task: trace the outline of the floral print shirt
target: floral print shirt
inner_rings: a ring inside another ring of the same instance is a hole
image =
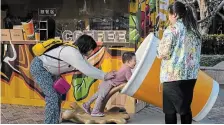
[[[201,45],[201,40],[191,31],[187,31],[181,19],[179,19],[174,25],[170,26],[164,31],[163,36],[157,48],[157,57],[162,59],[161,67],[160,72],[160,79],[161,83],[167,82],[174,81],[182,80],[197,79],[198,73],[200,66],[199,61],[200,63]]]

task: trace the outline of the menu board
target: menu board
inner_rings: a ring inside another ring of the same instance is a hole
[[[90,30],[124,30],[128,29],[129,23],[129,18],[127,18],[120,16],[116,16],[118,17],[113,17],[97,18],[91,18],[90,21]]]
[[[109,18],[90,18],[89,23],[90,21],[90,29],[93,30],[112,30],[113,28],[113,20]]]

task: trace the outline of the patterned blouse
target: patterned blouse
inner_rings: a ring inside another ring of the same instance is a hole
[[[198,73],[200,67],[200,63],[201,45],[201,40],[191,31],[187,31],[181,19],[179,19],[174,25],[170,26],[164,31],[163,36],[157,48],[157,57],[161,59],[162,59],[160,75],[160,79],[161,83],[167,82],[174,81],[182,80],[197,79]]]

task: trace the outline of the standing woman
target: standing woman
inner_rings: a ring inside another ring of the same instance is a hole
[[[97,46],[96,42],[94,40],[91,36],[85,35],[81,35],[74,44],[79,48],[77,50],[76,48],[69,46],[64,46],[62,45],[56,48],[52,49],[48,51],[43,55],[34,58],[31,63],[30,71],[33,78],[35,82],[39,85],[45,96],[45,100],[46,104],[45,109],[45,119],[44,123],[49,124],[58,124],[59,122],[60,117],[61,101],[61,95],[58,93],[56,91],[53,87],[54,82],[56,77],[60,75],[58,71],[59,67],[60,69],[60,73],[62,73],[72,71],[76,69],[86,75],[96,79],[107,80],[115,77],[113,72],[107,74],[88,63],[88,61],[83,57],[85,56],[89,56]],[[55,22],[52,18],[48,18],[47,20],[48,24],[48,34],[49,40],[50,40],[54,39],[55,35]],[[58,65],[58,61],[60,61],[60,65]]]
[[[159,44],[158,49],[158,58],[162,59],[160,78],[161,83],[163,83],[163,111],[165,114],[165,124],[177,124],[177,118],[176,113],[179,113],[181,117],[181,124],[192,124],[192,118],[191,105],[193,96],[193,92],[195,84],[197,79],[200,66],[201,43],[200,34],[197,28],[197,22],[193,15],[192,11],[190,7],[180,2],[177,1],[170,5],[168,10],[169,12],[169,20],[171,24],[168,27],[164,32],[162,39]]]

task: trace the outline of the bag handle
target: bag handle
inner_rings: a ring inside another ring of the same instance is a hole
[[[58,59],[58,72],[60,76],[60,60],[59,61]],[[60,55],[61,52],[63,48],[66,48],[64,47],[59,51],[59,54],[58,58],[59,60],[60,59]],[[63,60],[61,60],[61,61],[62,61]]]
[[[60,59],[60,52],[61,54],[62,49],[63,49],[67,46],[64,46],[59,52],[58,60],[59,58],[58,63],[58,72],[60,75],[60,60],[62,61],[64,61]],[[68,45],[73,47],[77,49],[78,49],[78,47],[69,43],[64,44],[67,45]],[[83,56],[83,58],[84,58],[84,57]]]

